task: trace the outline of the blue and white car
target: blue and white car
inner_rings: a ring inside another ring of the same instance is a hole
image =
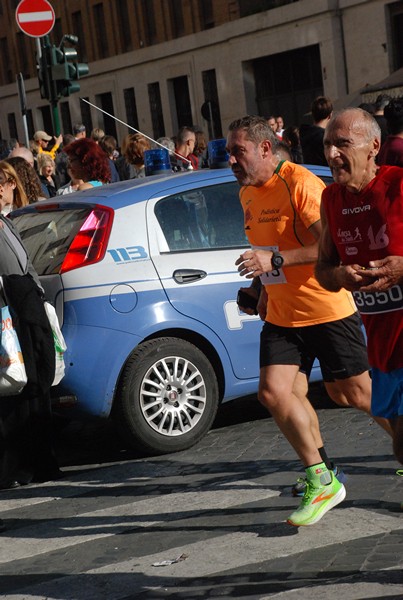
[[[80,192],[31,205],[12,214],[49,299],[55,306],[67,345],[65,378],[54,390],[55,400],[91,415],[105,417],[114,416],[127,441],[145,453],[158,454],[182,450],[196,443],[210,429],[220,402],[256,392],[258,383],[258,351],[261,320],[239,311],[236,301],[238,288],[250,283],[238,275],[234,262],[248,246],[244,231],[243,214],[238,198],[239,186],[229,169],[211,169],[127,181]],[[322,167],[308,167],[325,180],[331,181],[330,170]],[[312,378],[320,378],[320,372],[316,366]]]

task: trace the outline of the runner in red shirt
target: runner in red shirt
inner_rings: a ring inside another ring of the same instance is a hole
[[[403,169],[399,167],[378,167],[374,161],[380,146],[380,128],[370,114],[360,109],[348,108],[333,116],[327,126],[324,139],[325,153],[336,182],[323,191],[321,210],[322,226],[316,275],[322,286],[334,292],[344,288],[352,292],[367,331],[369,360],[372,367],[372,414],[387,419],[390,423],[393,434],[393,447],[396,458],[403,464]]]

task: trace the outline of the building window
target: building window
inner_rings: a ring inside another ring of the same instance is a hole
[[[22,73],[24,79],[30,79],[30,70],[28,60],[27,61],[28,54],[26,46],[26,41],[27,37],[23,32],[18,32],[16,37],[17,45],[17,50],[19,65],[20,72]]]
[[[30,109],[28,109],[26,115],[27,123],[28,135],[29,139],[32,139],[35,131],[33,119],[32,110]]]
[[[80,105],[81,110],[82,122],[85,126],[87,135],[91,132],[93,128],[90,105],[85,102],[81,102]],[[89,101],[89,97],[83,99]]]
[[[0,39],[0,54],[2,58],[0,62],[1,83],[4,84],[12,83],[14,79],[12,74],[10,56],[9,54],[7,38],[5,37]]]
[[[53,132],[53,125],[51,108],[49,104],[48,105],[44,105],[39,107],[39,110],[41,114],[43,126],[39,126],[35,129],[40,129],[45,131],[48,132]]]
[[[214,69],[203,71],[202,76],[204,96],[205,102],[203,106],[203,115],[208,123],[209,136],[211,139],[222,138],[222,131],[220,111],[218,94],[216,77],[216,73]]]
[[[62,125],[62,131],[65,132],[72,132],[72,125],[70,111],[69,103],[67,102],[63,102],[61,103],[60,104],[60,109]]]
[[[151,45],[157,42],[157,36],[155,19],[153,6],[149,6],[152,4],[152,0],[141,0],[141,5],[143,18],[145,37],[145,41],[147,45]]]
[[[261,12],[279,7],[299,0],[239,0],[239,5],[240,17],[244,17]]]
[[[323,85],[319,46],[315,45],[256,59],[253,63],[255,89],[257,107],[248,107],[248,113],[257,110],[257,114],[266,116],[275,115],[282,115],[287,125],[298,124],[304,121],[304,116],[309,111],[313,99],[317,96],[323,94]]]
[[[399,1],[388,5],[391,36],[390,42],[392,47],[388,49],[392,57],[392,69],[396,70],[403,66],[403,34],[402,36],[403,28],[403,2]]]
[[[130,22],[128,10],[127,0],[120,0],[116,4],[117,14],[119,26],[119,37],[121,44],[121,48],[123,52],[127,52],[133,49],[132,37],[131,35]]]
[[[98,58],[105,58],[109,55],[108,40],[106,29],[105,18],[104,13],[103,4],[98,4],[93,7],[95,32],[97,32],[96,38],[97,42]]]
[[[79,41],[77,49],[79,49],[79,53],[83,61],[88,62],[86,43],[85,45],[85,37],[82,20],[82,15],[80,11],[72,13],[72,25],[74,33],[78,38]]]
[[[117,138],[116,122],[114,118],[110,116],[114,114],[114,110],[112,93],[107,92],[102,94],[97,95],[97,103],[106,113],[110,113],[107,115],[103,113],[99,116],[103,117],[103,126],[101,125],[105,132],[105,134],[113,136]]]
[[[148,84],[148,90],[150,109],[152,121],[153,131],[154,138],[157,139],[165,135],[165,130],[163,116],[162,106],[159,82]]]
[[[171,23],[172,34],[173,38],[179,37],[185,35],[185,30],[184,23],[182,2],[179,0],[169,0],[169,11]]]
[[[10,112],[7,116],[8,121],[9,137],[13,138],[18,140],[18,133],[15,114]]]
[[[213,4],[212,0],[199,0],[199,9],[201,25],[201,29],[208,29],[213,28],[215,24],[214,19]]]
[[[169,83],[172,87],[175,103],[177,126],[178,129],[183,126],[192,126],[192,119],[191,106],[188,82],[188,76],[182,76],[172,79]]]
[[[124,98],[127,124],[133,127],[137,130],[139,129],[139,125],[138,118],[136,102],[134,88],[128,88],[124,90]]]

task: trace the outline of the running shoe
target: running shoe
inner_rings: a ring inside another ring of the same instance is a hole
[[[291,514],[287,521],[290,524],[296,526],[309,526],[318,522],[329,510],[337,505],[344,500],[346,493],[344,485],[338,481],[331,470],[332,481],[328,484],[315,487],[308,478],[306,484],[306,489],[300,505],[297,510]]]
[[[297,481],[292,488],[292,495],[295,497],[301,497],[304,495],[306,487],[306,478],[298,478]],[[337,466],[334,466],[333,471],[334,474],[340,483],[346,483],[347,479],[347,476],[344,471]]]

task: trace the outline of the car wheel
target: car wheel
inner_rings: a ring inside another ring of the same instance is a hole
[[[160,338],[144,342],[134,351],[128,360],[121,376],[114,412],[120,430],[128,443],[142,452],[155,455],[183,450],[192,446],[204,436],[210,428],[216,415],[219,402],[218,384],[215,373],[208,359],[197,347],[186,341],[175,338]]]

